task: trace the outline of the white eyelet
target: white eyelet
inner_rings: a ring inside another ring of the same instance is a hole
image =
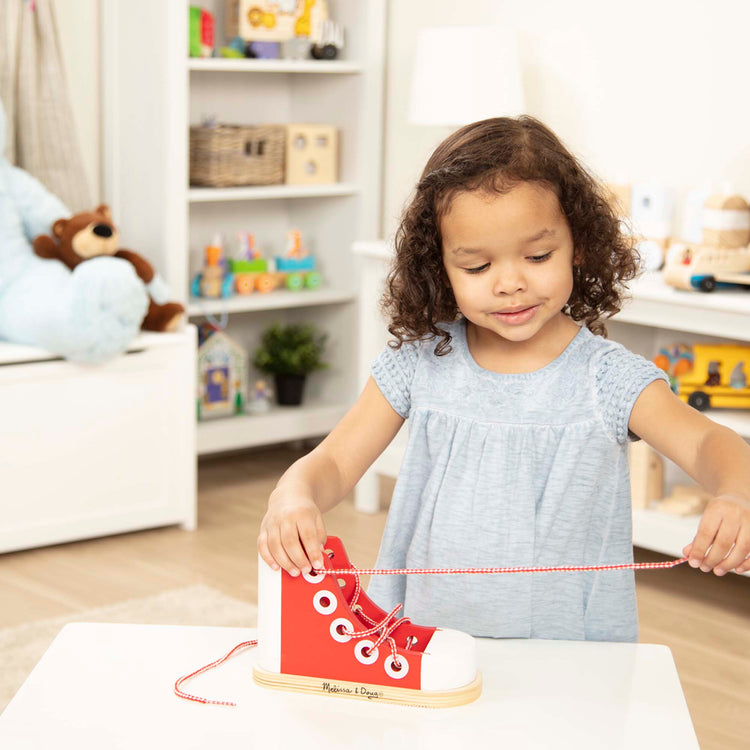
[[[384,667],[387,674],[394,679],[402,679],[408,674],[409,668],[409,664],[406,658],[401,654],[399,658],[400,669],[396,670],[394,667],[394,659],[392,655],[385,658]]]
[[[337,600],[335,595],[331,592],[327,590],[320,590],[314,595],[313,602],[315,608],[317,612],[323,615],[328,615],[333,613],[337,608]],[[327,604],[323,603],[325,599],[329,600]]]
[[[303,573],[303,578],[308,582],[312,584],[318,584],[322,582],[326,577],[325,573],[316,573],[313,569],[308,573]]]
[[[374,641],[363,639],[365,640],[359,640],[355,646],[354,653],[357,660],[363,664],[368,665],[375,663],[378,659],[379,652],[378,649],[374,648]],[[364,650],[369,650],[369,654],[364,654]]]
[[[330,623],[330,633],[332,637],[335,640],[341,643],[345,643],[352,639],[350,634],[339,632],[339,628],[343,628],[349,632],[353,632],[354,628],[351,622],[344,618],[338,618]]]

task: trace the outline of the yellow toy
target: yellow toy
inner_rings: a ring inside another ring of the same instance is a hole
[[[710,407],[719,408],[750,408],[750,390],[747,373],[750,368],[750,346],[745,346],[730,344],[694,344],[693,349],[694,360],[692,369],[678,379],[677,395],[688,404],[701,411]]]

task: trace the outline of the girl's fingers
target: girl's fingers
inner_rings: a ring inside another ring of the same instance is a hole
[[[279,565],[273,557],[268,547],[268,537],[266,531],[262,531],[259,535],[257,541],[258,552],[263,560],[274,570],[279,570]]]
[[[298,525],[298,531],[307,559],[313,568],[318,569],[323,568],[322,546],[319,541],[319,536],[317,528],[317,524],[300,522]],[[307,570],[303,568],[303,572],[310,572],[309,566]]]
[[[739,526],[725,518],[721,523],[712,544],[711,548],[706,555],[700,567],[703,572],[709,572],[725,558],[730,552],[734,543],[739,530]]]
[[[718,563],[714,569],[714,573],[720,576],[734,569],[740,574],[748,567],[744,564],[750,552],[750,531],[746,531],[743,527],[737,537],[734,547],[726,558]]]
[[[285,570],[293,576],[299,575],[299,571],[298,567],[289,556],[282,541],[280,530],[276,530],[276,533],[270,534],[268,540],[268,545],[270,552],[281,568]]]
[[[692,543],[692,547],[689,558],[689,564],[695,568],[700,567],[715,537],[721,522],[721,515],[715,516],[707,510],[701,519],[696,536]]]
[[[309,572],[310,568],[310,562],[300,539],[299,531],[296,522],[292,521],[283,523],[281,530],[280,537],[286,553],[298,571]]]

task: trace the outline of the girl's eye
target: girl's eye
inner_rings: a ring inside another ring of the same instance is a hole
[[[545,261],[552,255],[552,250],[542,255],[534,256],[528,256],[529,260],[536,263]]]
[[[478,267],[472,268],[468,268],[464,269],[467,273],[472,274],[476,274],[481,272],[489,268],[490,263],[487,263],[483,265]]]

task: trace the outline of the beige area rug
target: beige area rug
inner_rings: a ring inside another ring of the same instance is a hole
[[[73,622],[97,622],[236,627],[254,627],[257,622],[257,609],[255,605],[235,599],[205,585],[197,585],[164,592],[155,596],[130,600],[113,605],[81,611],[73,614],[13,627],[0,629],[0,713],[4,709],[64,625]]]

